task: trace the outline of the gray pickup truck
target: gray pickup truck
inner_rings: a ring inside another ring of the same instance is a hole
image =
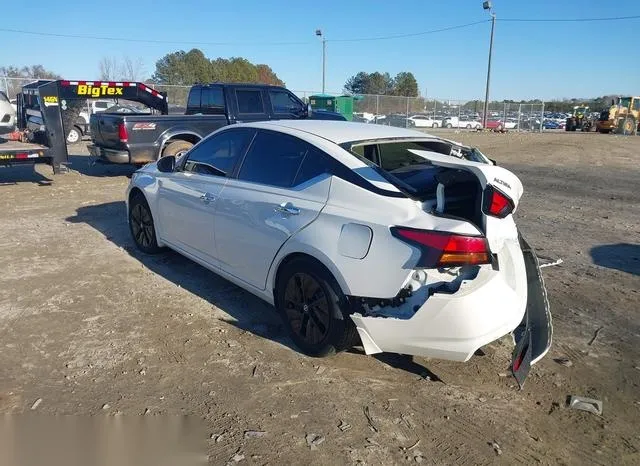
[[[281,119],[317,119],[346,120],[340,113],[321,111],[310,111],[307,105],[290,91],[282,87],[257,84],[235,84],[215,83],[204,85],[195,85],[190,89],[185,114],[171,114],[163,115],[127,113],[99,113],[91,115],[90,122],[92,142],[88,149],[92,155],[114,163],[125,164],[143,164],[154,161],[165,155],[181,155],[207,135],[224,126],[235,123]]]

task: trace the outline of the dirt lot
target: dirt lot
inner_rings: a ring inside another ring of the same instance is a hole
[[[563,265],[543,269],[554,317],[554,343],[548,356],[534,368],[522,392],[507,373],[511,347],[507,340],[492,344],[466,364],[389,355],[368,358],[358,349],[321,361],[298,354],[271,308],[223,279],[172,252],[148,258],[135,250],[127,229],[123,196],[131,168],[114,166],[89,166],[87,156],[74,155],[71,174],[52,177],[49,167],[0,169],[0,272],[0,412],[30,412],[35,400],[42,399],[35,412],[65,414],[131,415],[192,414],[206,419],[208,452],[212,464],[224,464],[237,453],[253,464],[342,464],[447,463],[640,464],[640,139],[590,134],[447,134],[475,146],[520,176],[526,189],[516,221],[541,256],[564,259]],[[604,401],[603,417],[566,408],[567,395],[589,396]],[[325,441],[312,450],[304,439],[309,433],[324,437]],[[556,358],[569,358],[570,367],[555,362]],[[267,432],[248,436],[245,431]]]

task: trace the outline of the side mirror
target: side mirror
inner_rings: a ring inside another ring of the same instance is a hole
[[[163,173],[172,173],[175,169],[175,164],[176,160],[175,156],[171,155],[166,156],[162,157],[158,160],[156,165],[158,170]]]

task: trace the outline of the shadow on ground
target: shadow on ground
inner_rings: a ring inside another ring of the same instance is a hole
[[[52,184],[52,179],[37,172],[34,165],[13,165],[15,166],[0,167],[0,187],[6,186],[10,186],[25,182],[32,183],[42,186],[48,186]],[[51,175],[53,178],[53,172],[51,168]]]
[[[143,264],[150,270],[175,284],[204,299],[231,316],[226,321],[240,329],[277,342],[298,351],[286,335],[286,331],[275,309],[260,299],[196,263],[169,249],[157,255],[148,255],[139,251],[131,238],[126,220],[126,206],[124,200],[109,203],[78,208],[75,216],[67,218],[67,222],[86,223],[103,234],[106,238]]]
[[[622,243],[617,244],[601,245],[592,248],[590,252],[593,262],[597,265],[625,272],[636,275],[640,275],[640,245],[636,244]]]
[[[65,219],[74,223],[86,223],[103,234],[106,238],[143,264],[150,270],[175,284],[204,299],[228,314],[231,318],[227,322],[236,327],[260,337],[277,342],[295,351],[299,352],[287,335],[286,329],[274,308],[260,299],[196,263],[170,250],[157,255],[147,255],[140,252],[131,239],[126,219],[126,206],[124,200],[78,208],[75,216]],[[411,356],[391,354],[378,354],[375,358],[385,364],[436,381],[441,380],[425,367],[413,361]],[[356,348],[352,352],[364,355],[364,352]]]
[[[106,177],[125,176],[130,177],[136,171],[137,167],[132,165],[114,164],[102,161],[86,155],[69,155],[69,159],[68,168],[77,172],[85,176],[98,177]]]

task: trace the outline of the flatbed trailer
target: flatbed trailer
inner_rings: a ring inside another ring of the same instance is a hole
[[[8,140],[0,136],[0,164],[5,165],[14,165],[25,164],[44,163],[51,164],[52,157],[48,147],[40,144]]]
[[[66,139],[69,128],[73,126],[76,118],[75,112],[83,107],[77,103],[93,99],[107,98],[120,99],[141,103],[165,115],[169,112],[166,93],[161,93],[140,82],[83,81],[57,80],[53,81],[42,80],[25,85],[17,96],[17,124],[20,138],[29,142],[21,142],[0,138],[0,165],[8,166],[22,164],[46,163],[52,166],[54,174],[66,172],[66,166],[69,162]],[[38,122],[34,127],[30,110],[40,115]]]

